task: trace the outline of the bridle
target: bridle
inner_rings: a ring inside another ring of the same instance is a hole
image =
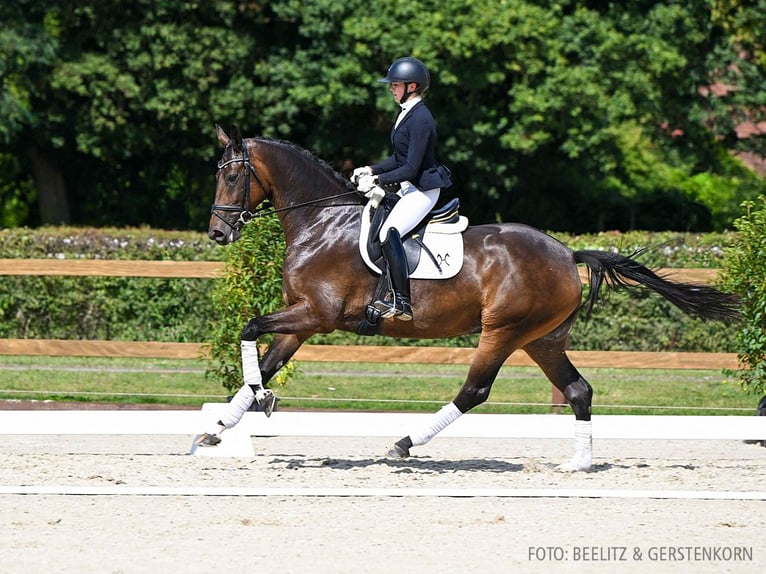
[[[254,218],[315,204],[324,201],[350,195],[357,195],[358,191],[350,191],[281,208],[276,208],[265,206],[257,208],[254,212],[250,210],[250,174],[254,176],[266,199],[272,200],[261,178],[250,160],[246,141],[243,139],[241,143],[242,151],[242,157],[219,162],[217,166],[218,170],[235,163],[244,163],[244,186],[242,199],[239,206],[234,205],[212,204],[211,213],[235,231],[239,231]],[[239,212],[239,218],[233,224],[222,216],[218,211],[229,212]]]
[[[250,160],[246,141],[243,139],[241,143],[242,149],[242,157],[231,159],[227,161],[218,163],[216,167],[220,170],[229,165],[235,163],[244,163],[244,186],[241,204],[238,206],[233,205],[213,204],[211,208],[211,213],[222,221],[227,225],[236,231],[240,231],[242,227],[255,217],[263,215],[263,213],[267,208],[262,207],[253,212],[250,209],[250,177],[251,173],[255,178],[266,198],[270,199],[269,195],[263,182]],[[219,211],[230,212],[240,212],[237,221],[233,224],[218,213]]]

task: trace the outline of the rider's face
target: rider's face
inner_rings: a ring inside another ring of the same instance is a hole
[[[403,82],[392,82],[390,85],[390,90],[397,103],[402,103],[402,97],[404,96],[406,89],[406,84]]]

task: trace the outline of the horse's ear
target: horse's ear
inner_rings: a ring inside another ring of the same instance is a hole
[[[218,124],[215,124],[216,131],[218,140],[225,149],[231,142],[230,138]]]
[[[238,126],[233,124],[230,131],[231,135],[231,142],[233,145],[235,151],[241,151],[241,144],[242,138],[240,130]]]

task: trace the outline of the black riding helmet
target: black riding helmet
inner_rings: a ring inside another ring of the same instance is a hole
[[[413,57],[405,57],[395,60],[389,67],[386,77],[377,81],[384,83],[400,82],[405,83],[417,83],[419,87],[413,93],[424,93],[430,88],[430,74],[425,64],[421,61]],[[413,92],[406,91],[402,99],[406,101],[407,97]]]

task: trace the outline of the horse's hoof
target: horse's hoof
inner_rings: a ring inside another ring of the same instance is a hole
[[[263,412],[267,418],[270,417],[276,405],[277,398],[275,394],[270,389],[266,389],[266,393],[262,399],[258,403],[259,410]]]
[[[570,473],[575,472],[585,472],[590,471],[592,466],[591,461],[580,459],[575,457],[567,462],[560,465],[556,468],[557,471]]]
[[[219,445],[221,441],[220,437],[214,434],[207,433],[203,433],[196,438],[194,442],[195,446],[200,447],[207,447]]]
[[[387,458],[396,459],[401,459],[409,457],[410,455],[409,449],[406,449],[397,444],[393,444],[395,445],[387,452]]]

